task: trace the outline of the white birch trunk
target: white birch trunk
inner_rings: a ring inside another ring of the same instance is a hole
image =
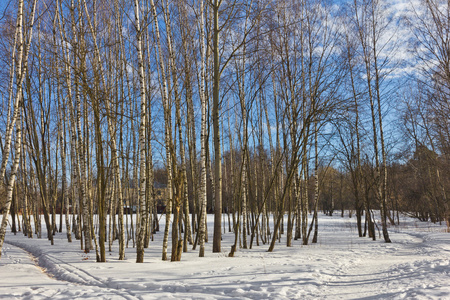
[[[118,216],[119,228],[119,260],[125,259],[125,231],[123,219],[124,210],[123,207],[123,198],[122,183],[120,179],[120,175],[119,162],[117,154],[117,151],[112,151],[112,163],[115,170],[115,176],[117,189],[118,203],[117,203],[119,210]],[[122,61],[121,62],[121,70],[125,62],[124,48],[122,32],[122,20],[119,14],[118,2],[119,1],[115,0],[114,3],[116,15],[116,19],[118,20],[118,29],[120,32],[118,36],[121,49],[122,49],[121,54]],[[112,145],[113,149],[117,149],[117,145]],[[114,137],[114,143],[116,142]],[[124,112],[122,111],[122,116]],[[123,90],[120,92],[123,93]],[[122,110],[123,110],[123,105],[122,106]],[[112,131],[115,132],[115,130]]]
[[[200,83],[201,116],[201,139],[200,144],[201,144],[200,167],[200,190],[199,194],[200,210],[199,239],[199,244],[200,248],[199,253],[199,257],[204,257],[205,251],[206,227],[206,212],[207,206],[206,191],[206,181],[207,183],[206,174],[206,142],[207,130],[206,126],[207,114],[207,103],[205,93],[205,88],[204,84],[205,80],[205,66],[206,52],[204,28],[204,2],[200,0],[200,23],[199,27],[200,31],[200,50],[201,54],[200,61],[201,70]]]
[[[16,87],[17,87],[14,104],[12,108],[13,112],[12,120],[9,119],[10,109],[8,111],[7,130],[5,136],[5,143],[3,147],[3,154],[0,169],[0,186],[3,185],[6,169],[11,148],[11,144],[12,134],[16,120],[19,116],[19,112],[20,108],[19,105],[23,89],[22,84],[24,80],[28,65],[28,55],[33,33],[33,28],[35,21],[35,15],[37,0],[34,0],[30,17],[30,27],[27,36],[29,40],[24,40],[23,26],[24,2],[23,0],[19,0],[18,6],[17,27],[16,35],[18,38],[17,45],[18,43],[18,55],[16,67]],[[11,74],[9,92],[10,98],[13,93],[14,84],[13,83],[14,72],[10,71],[10,76]]]
[[[247,116],[247,110],[245,100],[246,95],[245,92],[245,45],[243,54],[244,58],[242,58],[242,66],[240,66],[240,63],[236,63],[238,68],[242,67],[242,69],[237,71],[242,74],[240,74],[239,90],[239,94],[243,126],[242,156],[242,164],[241,182],[242,200],[241,204],[242,208],[242,240],[243,248],[246,249],[248,248],[247,241],[247,191],[248,187],[247,178],[247,167],[248,139]]]
[[[169,13],[169,5],[167,0],[166,0],[165,4],[164,13],[164,18],[166,25],[166,36],[169,54],[169,64],[171,71],[173,85],[173,89],[175,98],[176,112],[176,120],[178,131],[179,140],[179,144],[183,182],[183,184],[178,183],[180,187],[183,187],[183,191],[176,191],[179,196],[179,202],[176,203],[176,208],[175,213],[179,211],[181,206],[185,203],[188,196],[188,190],[186,169],[186,165],[185,150],[182,133],[181,114],[181,101],[178,87],[177,72],[175,61],[175,57],[174,52],[172,46],[172,38],[171,25]],[[185,245],[187,241],[187,235],[189,224],[189,213],[187,213],[184,218],[186,227],[185,234],[186,238]],[[174,254],[177,250],[178,244],[176,245],[172,245],[172,257]],[[174,221],[173,226],[177,226],[180,225],[175,223]],[[177,241],[181,240],[177,235]],[[172,233],[178,232],[173,229]],[[171,149],[175,153],[176,149]],[[178,217],[177,219],[179,223],[180,222]]]
[[[23,7],[24,5],[23,0],[20,0],[18,4],[18,12],[16,26],[17,27],[15,35],[18,39],[18,43],[17,70],[17,84],[16,82],[17,90],[15,96],[14,104],[12,108],[13,114],[12,120],[10,120],[10,114],[11,108],[8,106],[8,111],[7,128],[5,136],[5,143],[3,147],[2,160],[0,170],[0,185],[3,185],[6,170],[6,166],[7,166],[11,148],[12,135],[15,123],[19,115],[19,103],[21,95],[23,78],[24,78],[22,70],[22,63],[24,51],[23,22]],[[13,66],[10,72],[10,84],[8,93],[10,98],[11,98],[13,94],[14,80],[14,73]],[[13,49],[13,64],[15,61],[15,48]],[[14,42],[14,47],[15,47],[15,41]]]
[[[155,35],[157,44],[158,60],[159,64],[160,78],[162,85],[162,93],[164,110],[165,128],[165,136],[167,179],[167,190],[168,194],[166,206],[166,223],[163,240],[162,259],[167,261],[167,253],[169,234],[170,221],[171,217],[173,195],[172,182],[172,161],[171,152],[174,151],[171,146],[172,142],[171,135],[170,106],[167,85],[164,61],[161,44],[159,26],[157,16],[156,7],[153,0],[150,0],[150,3],[153,15]]]
[[[146,93],[145,84],[144,63],[142,45],[142,33],[140,25],[140,20],[139,1],[135,0],[135,17],[137,37],[137,46],[139,70],[140,92],[141,101],[140,108],[140,118],[141,118],[139,130],[140,163],[139,164],[140,176],[139,194],[140,218],[140,222],[138,223],[137,232],[136,247],[137,255],[136,262],[141,264],[144,260],[144,243],[147,213],[146,212],[146,200],[145,196],[146,188],[146,148],[145,141],[146,133],[145,135],[146,117]]]
[[[6,230],[8,222],[8,215],[10,210],[11,204],[13,198],[13,194],[16,176],[20,160],[21,154],[22,131],[21,126],[20,116],[20,112],[18,111],[19,114],[17,119],[18,121],[16,125],[16,129],[15,152],[15,156],[10,176],[6,193],[6,199],[5,206],[3,212],[2,221],[0,229],[0,259],[1,257],[1,251],[4,241],[6,233]]]

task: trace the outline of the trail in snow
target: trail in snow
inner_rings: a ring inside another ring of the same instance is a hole
[[[256,246],[252,249],[239,249],[234,259],[226,257],[235,235],[229,233],[224,234],[222,253],[212,253],[208,243],[205,258],[199,258],[197,250],[183,253],[182,261],[173,263],[160,260],[162,231],[155,236],[155,240],[146,251],[144,264],[135,264],[135,248],[126,249],[127,257],[126,261],[117,261],[118,251],[116,242],[107,263],[95,263],[95,254],[85,254],[79,248],[79,242],[67,243],[64,232],[55,235],[55,245],[51,246],[45,239],[31,239],[18,235],[8,234],[0,265],[0,298],[17,299],[207,299],[450,299],[450,234],[444,232],[443,226],[420,223],[404,217],[401,226],[390,228],[392,244],[357,237],[354,220],[347,218],[319,216],[319,243],[302,247],[301,241],[294,241],[294,246],[287,248],[283,239],[271,254],[267,252],[267,245]],[[49,274],[51,279],[37,267],[25,250],[34,256],[39,267]],[[212,217],[208,226],[212,226]]]
[[[90,298],[95,299],[103,298],[114,299],[139,299],[125,290],[112,289],[100,280],[85,271],[74,266],[58,258],[46,255],[40,249],[21,242],[14,241],[10,241],[5,243],[0,264],[2,273],[9,273],[9,276],[3,276],[0,285],[0,298],[17,299],[75,299],[79,298],[88,299]],[[26,292],[21,291],[26,288]]]

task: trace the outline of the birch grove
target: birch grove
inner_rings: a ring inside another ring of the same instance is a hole
[[[0,249],[9,227],[29,238],[42,237],[42,227],[51,245],[61,233],[66,241],[79,243],[83,255],[94,253],[98,262],[108,262],[108,252],[123,261],[136,254],[136,262],[143,263],[150,252],[146,248],[159,249],[162,260],[179,261],[186,258],[183,253],[197,251],[200,258],[221,251],[234,258],[243,249],[259,248],[272,252],[283,243],[289,247],[320,242],[319,214],[356,215],[357,236],[391,242],[389,227],[399,222],[400,212],[424,220],[450,223],[449,185],[450,145],[449,113],[448,2],[437,0],[417,2],[402,15],[386,0],[323,1],[163,0],[113,0],[18,0],[3,9],[6,17],[0,20],[0,101],[0,207],[2,214]],[[231,235],[232,249],[223,248],[223,235]],[[162,245],[154,243],[155,234],[161,237]],[[402,55],[405,45],[414,50]]]

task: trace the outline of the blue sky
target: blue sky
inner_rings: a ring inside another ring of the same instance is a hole
[[[10,7],[14,5],[14,0],[0,0],[0,22],[1,20],[2,19],[4,15],[4,11],[9,4]]]

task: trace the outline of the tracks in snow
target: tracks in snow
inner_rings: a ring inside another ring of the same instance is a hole
[[[5,241],[5,243],[19,248],[26,252],[37,267],[48,277],[56,281],[69,283],[80,286],[93,287],[107,290],[109,292],[128,300],[143,299],[126,289],[118,287],[117,285],[112,282],[105,282],[101,279],[78,267],[53,256],[45,254],[39,247],[31,247],[26,244],[13,241]]]
[[[432,294],[442,289],[447,285],[450,278],[448,253],[444,242],[435,243],[435,236],[426,232],[420,233],[401,230],[397,232],[392,232],[393,243],[385,243],[378,241],[376,247],[367,248],[371,252],[364,252],[358,251],[358,253],[346,252],[346,255],[332,255],[327,259],[336,266],[320,274],[323,280],[317,295],[324,299],[376,299],[380,298],[391,299],[407,299]],[[432,283],[425,283],[429,277],[433,277]],[[348,291],[352,291],[351,295]]]

